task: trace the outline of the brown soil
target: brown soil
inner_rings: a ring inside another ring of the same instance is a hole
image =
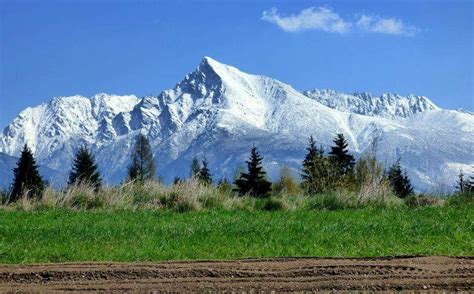
[[[196,291],[259,292],[286,292],[319,290],[334,291],[366,290],[373,291],[399,291],[406,290],[412,292],[440,290],[474,292],[474,257],[387,257],[380,258],[345,259],[301,258],[253,259],[222,261],[185,261],[150,263],[76,263],[25,265],[0,265],[0,292],[12,291],[92,291],[114,292],[119,291],[163,291],[186,292]]]

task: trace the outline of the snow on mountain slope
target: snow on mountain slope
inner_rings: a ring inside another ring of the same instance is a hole
[[[251,146],[255,144],[265,158],[264,163],[271,177],[275,177],[281,165],[286,164],[299,170],[308,138],[312,134],[318,142],[328,148],[337,132],[346,134],[352,152],[358,155],[367,149],[374,135],[380,137],[380,157],[389,165],[400,155],[416,187],[421,190],[438,189],[442,184],[452,187],[459,167],[474,164],[474,115],[453,111],[440,110],[429,103],[416,104],[399,98],[389,99],[384,111],[379,105],[362,115],[329,107],[295,90],[291,86],[267,77],[247,74],[234,67],[222,64],[206,56],[197,69],[188,75],[172,89],[166,90],[157,96],[148,96],[138,100],[135,96],[110,96],[102,93],[90,99],[79,96],[56,98],[50,103],[24,110],[5,130],[0,140],[0,151],[16,156],[25,142],[31,146],[40,163],[67,173],[75,150],[82,144],[88,144],[95,154],[105,179],[114,184],[124,178],[135,136],[141,131],[149,136],[158,166],[158,173],[168,182],[176,176],[185,177],[189,174],[189,165],[194,156],[207,158],[215,178],[233,176],[237,167],[244,164]],[[349,98],[346,103],[356,103]]]
[[[347,94],[328,89],[321,90],[317,89],[302,92],[307,96],[327,106],[341,111],[357,113],[362,115],[379,116],[390,118],[404,118],[412,115],[418,113],[431,110],[438,110],[441,109],[437,106],[425,96],[420,96],[410,95],[406,97],[397,94],[385,93],[378,97],[368,93],[361,93]]]
[[[4,130],[0,140],[0,151],[13,156],[18,156],[25,142],[32,149],[41,164],[43,162],[48,166],[54,169],[64,169],[64,162],[71,162],[71,155],[76,149],[83,144],[100,146],[103,142],[112,140],[117,136],[111,120],[115,116],[122,111],[130,111],[139,100],[134,96],[120,96],[99,94],[89,99],[78,95],[69,97],[55,97],[48,103],[32,108],[28,108],[21,112]]]

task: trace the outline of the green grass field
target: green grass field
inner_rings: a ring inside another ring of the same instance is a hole
[[[229,211],[217,210],[180,213],[169,211],[74,211],[68,210],[12,211],[0,210],[0,263],[23,263],[85,261],[150,261],[188,259],[226,259],[254,257],[301,256],[350,257],[400,255],[474,255],[474,207],[469,205],[462,207],[440,207],[381,209],[371,208],[330,211]]]

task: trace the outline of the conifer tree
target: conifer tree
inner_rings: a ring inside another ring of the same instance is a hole
[[[89,151],[86,146],[82,146],[76,153],[71,172],[70,173],[68,183],[70,185],[80,184],[89,185],[93,187],[97,190],[101,187],[101,178],[93,155]]]
[[[402,171],[400,164],[400,159],[398,159],[390,168],[387,176],[393,190],[397,196],[401,198],[405,198],[409,195],[413,193],[413,188],[409,179],[406,173]]]
[[[308,152],[303,161],[303,166],[301,175],[302,181],[302,185],[306,192],[309,194],[317,193],[315,186],[318,180],[317,165],[318,156],[319,157],[321,156],[320,151],[316,146],[316,142],[314,141],[313,136],[310,136],[309,141],[309,145],[306,149]]]
[[[311,135],[309,140],[309,144],[306,149],[307,153],[303,161],[303,165],[301,174],[302,180],[302,187],[306,193],[310,195],[326,191],[333,185],[332,180],[332,176],[334,168],[331,165],[328,158],[324,156],[324,151],[322,147],[316,147],[316,143]]]
[[[154,180],[156,173],[156,168],[154,159],[153,155],[149,141],[145,135],[140,134],[136,137],[136,141],[132,153],[132,157],[131,164],[128,169],[128,176],[129,180],[136,181],[142,183],[148,180]]]
[[[353,167],[355,163],[354,157],[349,153],[347,148],[348,144],[346,139],[342,133],[339,133],[333,141],[335,145],[331,147],[330,158],[337,168],[340,176],[343,176],[351,172]]]
[[[467,192],[469,189],[469,181],[465,179],[464,174],[462,170],[460,170],[460,172],[458,176],[458,179],[456,187],[459,193],[462,193],[460,194]]]
[[[474,169],[473,172],[471,174],[469,182],[469,192],[474,193]]]
[[[269,196],[269,192],[271,191],[271,182],[266,180],[266,172],[263,170],[262,163],[263,158],[259,154],[256,147],[253,146],[249,160],[247,161],[247,165],[248,169],[247,173],[242,172],[239,176],[241,177],[234,182],[237,187],[236,191],[242,196],[248,194],[252,196],[261,198]]]
[[[31,151],[25,143],[16,167],[13,169],[14,177],[11,187],[10,197],[9,202],[16,202],[23,194],[27,193],[27,197],[40,197],[45,185],[43,180],[39,173],[36,161]]]
[[[192,161],[190,172],[190,177],[198,177],[200,172],[201,168],[199,161],[197,158],[198,157],[194,157]]]
[[[474,194],[474,166],[472,167],[471,176],[470,174],[469,179],[466,179],[467,185],[466,190],[467,188],[467,192]]]
[[[466,178],[462,170],[460,170],[460,172],[458,176],[458,179],[456,187],[459,193],[474,193],[474,173],[473,173],[468,177],[470,178]]]
[[[211,185],[212,183],[212,179],[209,168],[208,167],[208,163],[206,159],[205,158],[202,162],[202,166],[200,169],[197,177],[200,183],[207,185]]]

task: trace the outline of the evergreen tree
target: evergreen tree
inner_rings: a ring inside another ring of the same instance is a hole
[[[473,195],[474,193],[474,165],[472,168],[471,174],[469,178],[467,188],[468,192],[472,193]]]
[[[469,192],[474,193],[474,170],[470,177],[469,184]]]
[[[190,177],[198,177],[200,172],[201,168],[199,161],[197,158],[198,157],[194,157],[192,161],[190,173]]]
[[[462,170],[460,170],[460,172],[458,176],[457,186],[456,187],[459,193],[464,193],[468,191],[470,187],[469,186],[469,181],[465,179],[464,175]]]
[[[307,148],[306,147],[307,153],[303,161],[302,173],[301,171],[302,182],[301,185],[307,194],[311,195],[329,190],[332,185],[334,184],[332,180],[334,171],[333,173],[334,168],[331,165],[328,158],[324,156],[324,151],[322,147],[316,147],[316,143],[311,135],[309,140],[309,144]]]
[[[466,178],[461,169],[460,172],[458,176],[458,179],[456,187],[459,193],[474,193],[474,173],[473,173],[468,177],[470,178]]]
[[[209,168],[208,167],[208,163],[206,159],[205,158],[202,162],[202,166],[199,171],[198,176],[198,180],[203,184],[207,185],[211,185],[212,183],[212,179]]]
[[[148,180],[152,180],[155,178],[156,170],[155,163],[150,144],[146,136],[142,134],[140,134],[136,137],[136,141],[132,153],[132,157],[131,164],[128,169],[128,179],[134,181],[132,180],[142,183]]]
[[[246,173],[242,172],[239,176],[241,177],[234,182],[237,187],[236,191],[242,196],[248,194],[255,197],[261,197],[261,198],[269,196],[269,192],[271,191],[271,182],[266,180],[266,172],[263,170],[262,163],[263,158],[259,154],[255,145],[251,150],[251,154],[248,162],[247,160],[248,172]]]
[[[333,141],[335,145],[331,147],[330,158],[336,166],[338,170],[338,175],[343,176],[351,172],[353,167],[355,163],[354,157],[349,153],[347,148],[348,144],[346,139],[342,133],[339,133]]]
[[[400,163],[400,159],[398,159],[389,169],[387,177],[390,183],[393,190],[397,196],[401,198],[405,198],[409,195],[413,193],[413,188],[407,175],[406,172],[403,172]]]
[[[9,202],[16,202],[23,194],[27,193],[27,197],[40,197],[45,185],[43,180],[39,173],[37,165],[33,155],[31,151],[25,143],[16,167],[13,169],[14,177],[11,187],[10,197]]]
[[[81,184],[90,185],[96,189],[99,189],[101,185],[101,178],[94,157],[84,145],[78,151],[75,156],[71,172],[70,173],[68,183],[70,185]]]
[[[317,181],[318,181],[318,177],[316,169],[317,165],[317,160],[320,155],[320,150],[316,147],[316,143],[313,138],[313,136],[310,136],[309,141],[309,145],[306,149],[308,152],[303,161],[303,166],[301,175],[302,181],[302,186],[308,194],[312,194],[317,193],[315,186]]]

